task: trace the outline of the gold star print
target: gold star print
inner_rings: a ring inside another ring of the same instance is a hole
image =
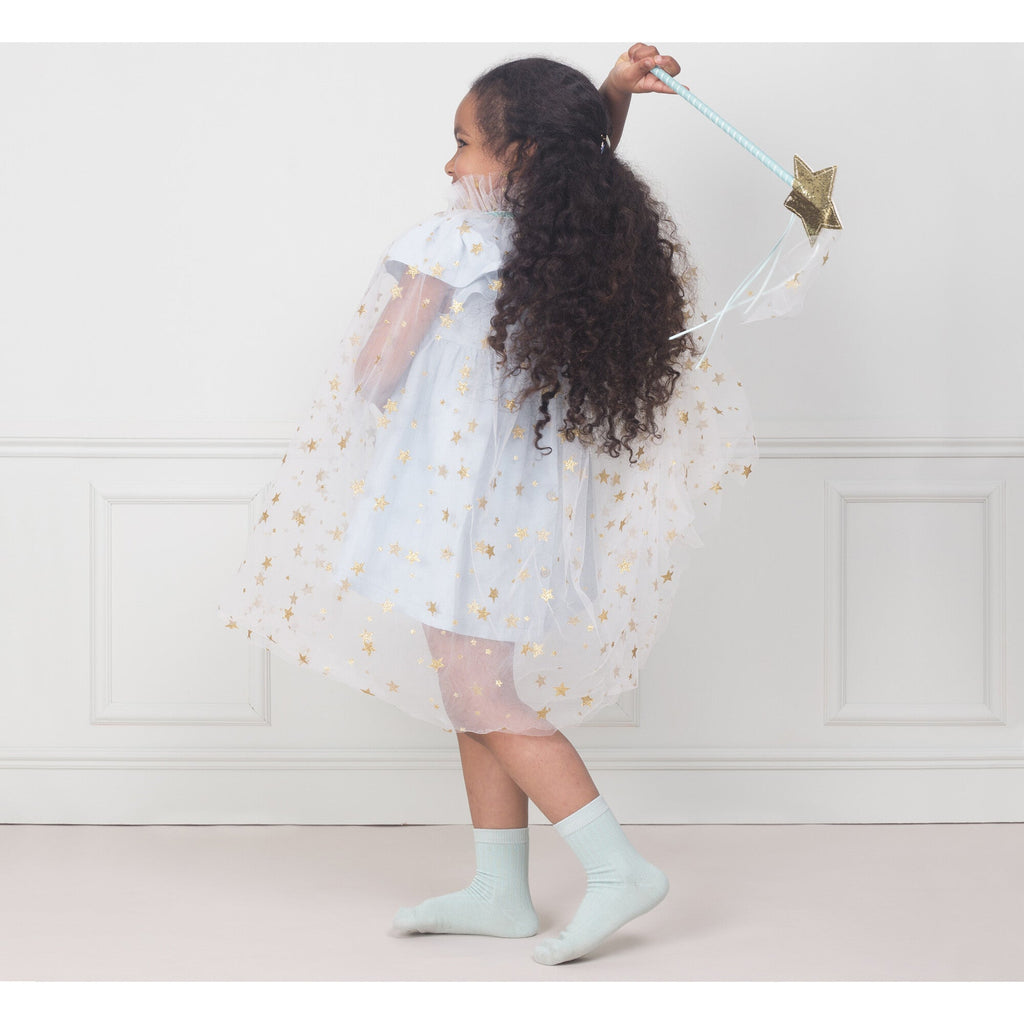
[[[537,717],[546,720],[547,716],[550,712],[550,708],[545,706],[545,707],[537,711]]]
[[[453,551],[448,547],[444,547],[441,552],[441,556],[447,561],[453,558]]]
[[[488,544],[481,540],[475,546],[475,550],[488,556],[488,558],[493,558],[495,554],[494,545]]]
[[[451,443],[456,444],[461,441],[461,431],[455,430],[451,438]]]
[[[470,231],[471,227],[468,222],[464,220],[462,224],[458,227],[460,234],[464,234]]]
[[[438,658],[430,661],[430,667],[437,671],[444,667],[443,658]]]
[[[389,547],[389,553],[393,555],[398,555],[401,551],[401,547],[400,543],[396,541],[392,543]]]
[[[488,595],[491,600],[495,600],[499,597],[499,592],[497,588],[492,587],[489,591],[489,595]]]
[[[336,527],[332,532],[332,538],[336,541],[341,540],[343,536],[343,532],[340,528]]]
[[[451,316],[445,314],[440,317],[440,321],[442,325],[446,328],[451,328],[453,324],[453,320]]]
[[[457,475],[461,478],[464,479],[469,476],[471,471],[465,465],[461,465]]]
[[[371,689],[369,688],[364,688],[366,689],[361,689],[360,693],[361,692],[367,695],[373,696],[374,695]]]
[[[684,411],[680,410],[678,413],[678,417],[680,421],[684,424],[688,423],[688,413]]]
[[[555,690],[556,695],[561,696],[565,696],[568,691],[568,687],[564,684],[560,684]]]
[[[376,511],[384,510],[383,509],[390,504],[387,500],[385,496],[380,496],[375,498],[374,509]]]
[[[352,483],[351,488],[353,494],[359,494],[363,493],[365,484],[363,480],[357,480]]]
[[[669,570],[660,577],[664,582],[668,582],[672,580],[673,575],[673,571]]]
[[[444,268],[439,263],[435,263],[430,269],[431,274],[436,277],[443,273]]]
[[[517,539],[522,540],[526,539],[529,535],[529,530],[525,528],[521,527],[515,531],[514,535]]]
[[[508,615],[505,620],[505,625],[511,628],[516,628],[518,625],[518,617],[514,615]]]
[[[822,265],[828,264],[827,263],[829,258],[830,253],[826,252],[822,259]]]
[[[587,695],[581,698],[581,703],[583,707],[588,707],[592,706],[593,701],[591,696]]]
[[[436,602],[432,601],[428,601],[426,605],[427,609],[432,615],[436,615],[438,612]]]
[[[360,634],[360,638],[363,642],[363,649],[366,653],[371,654],[374,652],[373,636],[372,632],[366,631],[365,630]]]
[[[537,538],[542,541],[546,541],[551,537],[551,532],[545,529],[538,529],[537,532]]]
[[[410,550],[406,557],[408,562],[413,563],[421,561],[419,554],[415,552]]]
[[[494,291],[499,291],[503,288],[503,283],[500,278],[491,280],[489,284],[490,289]]]
[[[607,483],[609,479],[609,475],[606,470],[602,470],[597,476],[598,480],[603,483]]]
[[[276,503],[279,501],[280,497],[280,492],[279,492],[274,495],[272,499],[272,503]]]
[[[625,495],[624,491],[620,490],[620,491],[616,493],[614,497],[616,502],[620,502],[620,501],[624,500]]]
[[[233,618],[230,619],[225,628],[231,629],[235,629],[239,628],[237,624]]]
[[[260,522],[264,522],[268,520],[269,516],[267,511],[264,511],[261,516],[260,518]]]
[[[624,560],[620,562],[618,567],[620,572],[624,573],[630,571],[632,563],[628,560]]]
[[[473,244],[471,248],[471,252],[475,255],[479,255],[482,251],[483,248],[482,243],[478,242]]]
[[[525,435],[525,429],[518,425],[513,428],[512,433],[513,438],[518,439],[522,439]]]
[[[419,269],[415,266],[409,266],[406,271],[406,275],[414,279],[419,274]]]
[[[571,472],[575,470],[577,464],[574,458],[570,457],[569,459],[564,460],[563,466],[566,471]]]
[[[365,305],[360,305],[356,313],[360,316],[364,315],[366,311]]]
[[[300,557],[302,553],[302,545],[297,545],[293,550],[293,555],[296,557]]]
[[[390,692],[397,692],[399,689],[399,685],[393,682],[394,681],[389,681],[387,685]]]
[[[296,603],[298,599],[298,595],[294,593],[290,596],[290,601],[291,605]]]
[[[743,475],[748,478],[752,471],[752,467],[749,465],[743,467]]]
[[[541,592],[541,599],[547,602],[553,599],[553,591],[549,588],[544,588]]]
[[[292,618],[294,614],[293,609],[289,608],[283,612],[283,616],[286,620],[290,620],[291,616]]]
[[[456,301],[452,301],[451,306],[451,311],[456,314],[461,313],[464,307],[463,303]]]
[[[268,556],[264,559],[263,564],[263,569],[269,569],[272,562],[272,558]]]
[[[299,662],[303,664],[309,664],[308,658],[307,654],[300,653],[298,657]]]
[[[716,373],[714,376],[714,384],[720,384],[725,379],[725,375],[721,373]]]
[[[293,510],[292,519],[296,521],[300,526],[304,524],[305,520],[305,516],[303,514],[300,509]]]
[[[607,621],[608,617],[608,611],[604,609],[600,612],[598,617],[600,621]]]
[[[365,570],[364,563],[358,562],[351,567],[350,571],[356,575],[362,574]]]
[[[391,294],[393,298],[397,298],[401,297],[402,293],[402,286],[394,285],[391,290]]]

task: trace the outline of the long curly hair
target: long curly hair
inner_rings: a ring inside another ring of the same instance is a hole
[[[698,350],[690,336],[668,340],[687,325],[691,311],[688,290],[692,275],[671,219],[647,186],[611,149],[604,138],[610,129],[604,103],[593,83],[578,70],[543,57],[509,61],[484,73],[472,85],[478,127],[489,150],[509,167],[504,199],[514,218],[512,249],[502,269],[502,283],[488,341],[497,352],[506,377],[529,374],[518,398],[540,393],[540,417],[534,426],[535,447],[546,453],[539,442],[551,416],[549,402],[561,393],[565,420],[557,426],[568,440],[578,439],[616,457],[625,449],[635,463],[634,442],[658,436],[659,414],[671,398],[685,352]]]

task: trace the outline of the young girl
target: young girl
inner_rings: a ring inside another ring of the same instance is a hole
[[[749,475],[757,456],[742,388],[717,364],[701,363],[693,335],[669,340],[687,324],[691,298],[683,255],[662,207],[614,152],[633,92],[668,91],[649,71],[656,64],[678,74],[677,61],[639,43],[619,59],[600,92],[579,71],[538,57],[504,64],[479,77],[455,112],[456,152],[446,166],[454,193],[448,209],[401,236],[386,252],[305,423],[301,424],[267,496],[235,585],[220,607],[227,625],[279,654],[456,733],[474,830],[478,871],[468,888],[398,912],[399,930],[527,937],[539,929],[527,884],[528,799],[557,827],[587,871],[587,895],[566,930],[535,948],[534,959],[549,966],[582,957],[625,923],[653,908],[667,894],[667,878],[631,846],[561,727],[578,725],[637,685],[638,672],[665,622],[677,584],[678,542],[701,545],[694,522],[705,507],[713,513],[723,478]]]

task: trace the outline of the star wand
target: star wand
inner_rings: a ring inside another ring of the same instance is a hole
[[[773,160],[750,140],[699,99],[688,89],[660,68],[654,67],[652,73],[724,131],[791,187],[791,191],[783,205],[801,219],[810,242],[815,242],[822,228],[841,230],[842,226],[832,200],[832,189],[837,168],[834,166],[815,172],[798,156],[794,155],[794,176]]]

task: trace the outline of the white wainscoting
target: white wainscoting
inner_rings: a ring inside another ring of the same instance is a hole
[[[639,691],[572,736],[622,820],[635,822],[992,821],[1024,818],[1024,667],[1019,636],[1006,623],[1022,621],[1024,440],[1013,438],[762,437],[759,473],[726,503],[720,532],[691,558],[690,580],[671,625],[644,670]],[[4,712],[0,733],[0,820],[11,822],[231,822],[363,823],[468,821],[452,738],[283,663],[224,631],[214,613],[218,590],[241,557],[259,491],[287,446],[274,438],[0,438],[0,483],[4,491]]]

